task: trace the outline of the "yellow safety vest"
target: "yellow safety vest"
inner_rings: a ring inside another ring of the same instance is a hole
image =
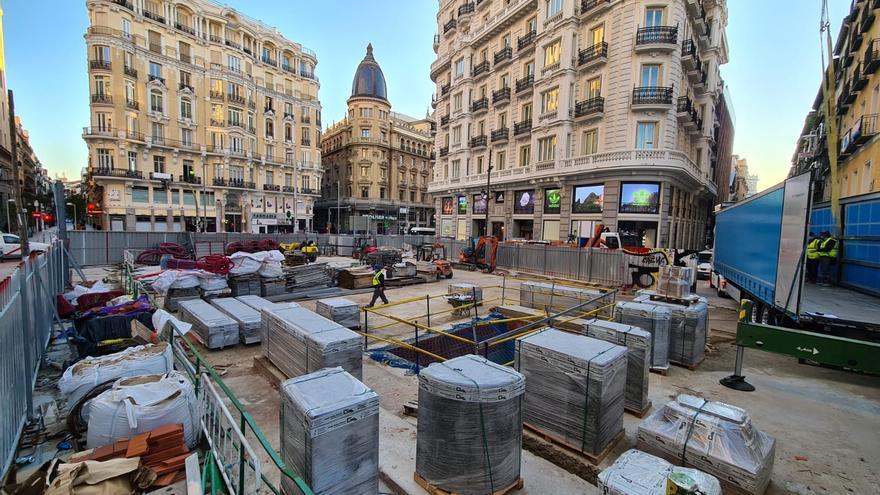
[[[821,242],[820,246],[819,257],[825,257],[836,258],[838,254],[839,241],[835,244],[834,248],[826,252],[824,249],[828,243],[832,240],[837,240],[833,237],[829,237]]]
[[[818,252],[819,247],[820,239],[816,238],[809,242],[807,248],[807,259],[813,260],[819,258],[819,250]]]
[[[380,284],[379,277],[383,272],[381,269],[374,274],[372,281],[372,286],[379,286]]]

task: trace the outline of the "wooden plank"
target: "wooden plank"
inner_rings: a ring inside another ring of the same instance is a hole
[[[460,492],[452,492],[445,490],[430,483],[417,473],[414,473],[414,481],[431,495],[460,495]],[[491,495],[505,495],[515,490],[518,490],[522,488],[524,483],[521,477],[512,484],[499,490],[494,491]]]
[[[524,434],[532,434],[559,448],[577,456],[582,457],[587,461],[595,465],[599,465],[602,461],[625,435],[625,430],[621,430],[605,448],[597,454],[583,452],[580,448],[545,431],[535,426],[524,422],[523,424],[524,430]]]
[[[640,411],[636,409],[627,407],[625,405],[625,411],[639,418],[643,418],[652,407],[652,401],[649,400],[645,408]]]

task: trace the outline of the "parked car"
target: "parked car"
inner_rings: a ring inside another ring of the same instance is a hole
[[[713,250],[705,250],[698,253],[697,266],[697,279],[710,279],[711,277],[713,265]]]
[[[20,248],[21,248],[19,235],[4,233],[0,233],[0,257],[5,258],[20,258],[22,254]],[[29,248],[31,252],[40,252],[48,250],[49,246],[48,244],[44,243],[29,241]]]
[[[740,292],[738,288],[732,284],[728,283],[724,276],[713,270],[710,270],[710,277],[709,282],[710,288],[715,288],[719,297],[728,297],[736,301],[740,301]]]

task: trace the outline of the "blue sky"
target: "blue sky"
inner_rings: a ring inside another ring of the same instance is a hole
[[[818,25],[820,0],[729,0],[730,21],[728,31],[731,61],[721,71],[731,90],[737,121],[734,152],[748,159],[751,170],[761,176],[760,188],[769,186],[784,178],[805,115],[817,91],[820,78]],[[389,96],[394,110],[419,117],[424,115],[434,88],[427,73],[435,55],[432,49],[437,0],[373,0],[367,3],[351,0],[227,0],[227,4],[250,16],[277,27],[286,36],[318,52],[317,73],[321,80],[320,96],[325,126],[343,117],[354,70],[363,57],[367,43],[372,41],[375,56],[387,77]],[[3,0],[8,85],[15,93],[17,114],[21,115],[38,156],[52,174],[63,172],[74,178],[86,163],[86,148],[81,136],[82,128],[88,125],[86,52],[83,35],[88,25],[85,0],[55,0],[47,3],[28,0]],[[849,6],[849,0],[830,0],[834,35]]]

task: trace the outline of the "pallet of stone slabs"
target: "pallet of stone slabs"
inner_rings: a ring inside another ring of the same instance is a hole
[[[642,442],[638,442],[635,448],[650,454],[661,458],[677,466],[695,469],[701,469],[688,462],[683,462],[680,456],[674,455],[655,448]],[[723,495],[754,495],[754,493],[743,488],[733,483],[718,475],[713,475],[720,481]]]
[[[629,413],[638,418],[644,418],[647,414],[652,408],[652,401],[648,399],[647,405],[642,410],[638,410],[634,408],[628,406],[624,406],[624,411]]]
[[[193,333],[200,342],[210,349],[224,348],[236,345],[239,341],[239,323],[218,309],[207,302],[199,299],[189,301],[184,301],[179,304],[180,320],[193,325]]]
[[[460,495],[460,492],[452,492],[445,490],[430,483],[417,473],[414,473],[414,481],[430,495]],[[506,487],[494,491],[489,495],[506,495],[514,491],[521,489],[524,485],[523,479],[519,478],[517,481]]]
[[[200,289],[197,287],[193,288],[182,288],[184,289],[170,288],[164,297],[164,306],[166,310],[173,312],[177,311],[179,308],[179,303],[183,301],[198,299],[200,298]]]
[[[260,342],[261,316],[260,312],[235,298],[228,297],[226,298],[215,298],[209,303],[234,320],[238,322],[240,341],[245,344],[251,344]]]
[[[416,275],[407,277],[387,279],[386,282],[386,286],[393,287],[399,287],[418,284],[425,283],[428,281],[425,277]]]
[[[539,449],[533,450],[526,447],[525,437],[530,434],[543,440],[569,455],[598,466],[602,461],[617,445],[625,436],[625,431],[623,428],[604,449],[596,455],[584,452],[577,446],[537,427],[523,421],[524,435],[523,448],[531,451],[537,455],[541,455]]]
[[[263,297],[279,295],[287,292],[286,282],[287,284],[286,278],[276,278],[272,279],[261,279],[260,286],[259,295]]]
[[[670,364],[673,365],[693,371],[707,358],[704,354],[696,363],[691,364],[683,363],[676,361],[670,360]],[[667,373],[663,373],[664,375]]]

